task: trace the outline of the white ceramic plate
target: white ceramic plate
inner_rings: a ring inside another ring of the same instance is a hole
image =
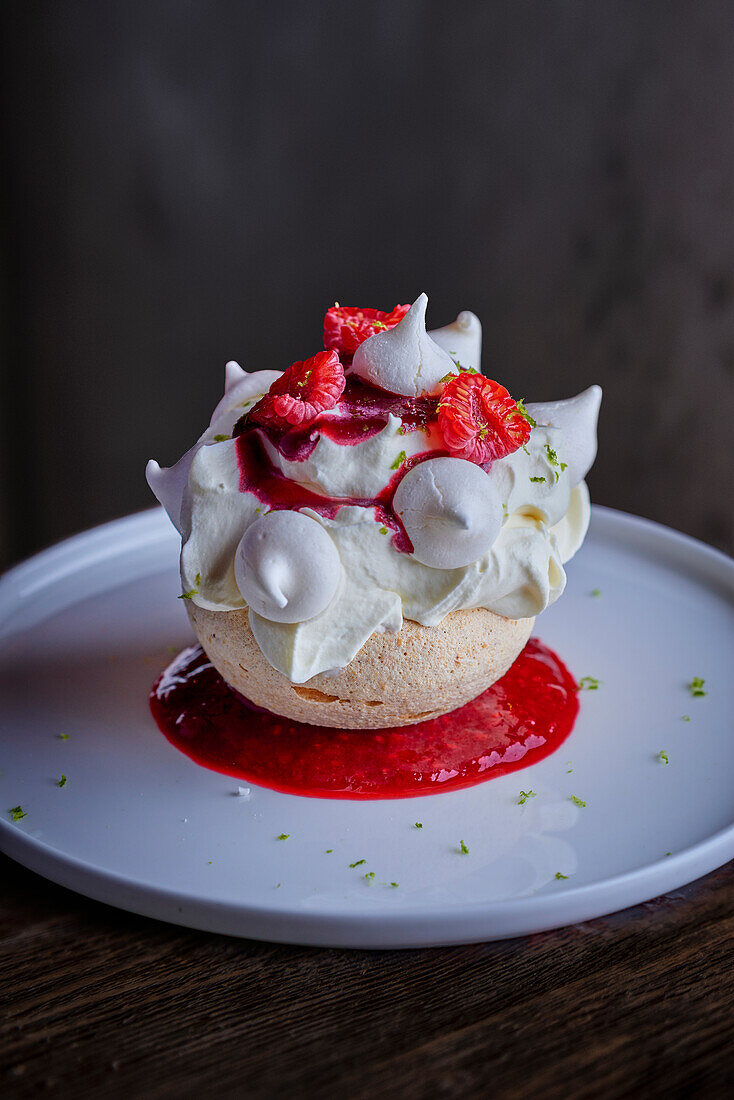
[[[147,693],[158,672],[192,636],[178,595],[177,539],[162,511],[150,511],[92,530],[37,556],[0,578],[0,850],[55,882],[124,909],[204,930],[285,942],[374,948],[460,943],[531,933],[605,914],[682,885],[734,857],[734,675],[734,562],[698,542],[646,521],[596,507],[587,543],[570,566],[567,593],[536,623],[536,633],[559,652],[577,677],[596,676],[601,687],[583,693],[577,727],[558,753],[528,768],[459,792],[390,801],[321,800],[296,797],[252,786],[249,798],[238,795],[239,781],[199,767],[171,746],[158,731],[148,710]],[[707,695],[693,699],[686,686],[695,675],[705,678]],[[18,804],[27,815],[14,824],[7,811]],[[519,806],[522,789],[537,793]]]

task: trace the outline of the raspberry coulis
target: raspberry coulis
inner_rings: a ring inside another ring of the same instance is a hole
[[[322,434],[340,445],[351,446],[361,443],[386,428],[390,413],[400,419],[404,433],[426,428],[437,422],[439,397],[408,397],[390,393],[352,376],[348,376],[344,391],[336,405],[336,415],[331,410],[318,416],[306,425],[284,430],[249,419],[249,414],[243,415],[234,427],[233,436],[238,437],[256,430],[260,430],[288,461],[303,461],[311,455]]]
[[[539,640],[532,638],[507,674],[475,700],[446,715],[410,726],[373,730],[346,730],[295,722],[258,708],[228,687],[199,645],[184,650],[163,673],[151,690],[150,705],[157,724],[170,743],[204,767],[272,789],[302,796],[357,799],[403,798],[459,789],[529,766],[554,752],[571,733],[578,710],[578,685],[559,657]]]
[[[412,398],[391,394],[350,377],[338,406],[339,416],[322,415],[306,427],[284,431],[248,421],[245,415],[234,428],[241,491],[252,494],[271,510],[309,508],[325,518],[333,519],[340,508],[346,506],[374,508],[377,521],[390,529],[394,548],[400,553],[411,553],[413,548],[402,523],[393,508],[393,499],[398,485],[407,472],[422,461],[449,455],[447,450],[429,449],[405,459],[388,483],[375,498],[332,497],[314,492],[301,483],[285,476],[272,462],[265,447],[264,438],[290,462],[305,461],[313,451],[320,435],[324,435],[343,446],[357,445],[384,428],[391,413],[400,418],[405,432],[429,428],[436,421],[438,398]]]

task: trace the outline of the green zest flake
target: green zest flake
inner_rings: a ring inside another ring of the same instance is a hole
[[[281,833],[276,839],[280,841],[284,841],[290,838],[290,834]]]
[[[326,851],[325,849],[325,854],[331,854],[333,853],[333,849],[327,849]]]
[[[530,482],[535,483],[539,483],[546,482],[546,477],[542,476],[529,477]]]
[[[658,754],[658,758],[661,763],[665,764],[669,764],[669,758],[667,753],[665,750],[661,750]]]
[[[708,693],[702,689],[705,681],[705,680],[699,677],[694,677],[690,684],[688,686],[692,696],[696,697],[704,696]]]
[[[570,801],[576,805],[582,808],[586,808],[587,805],[585,801],[581,799],[574,795],[570,795]]]
[[[370,885],[373,883],[375,876],[375,872],[368,872],[364,874],[364,878]]]
[[[537,428],[537,421],[530,415],[525,406],[525,399],[519,399],[516,403],[517,412],[530,424],[531,428]]]
[[[598,588],[596,588],[591,591],[590,596],[596,598],[601,597],[602,593],[602,591]]]
[[[469,854],[469,848],[465,843],[463,839],[460,842],[459,850],[461,854]]]
[[[385,525],[380,528],[380,532],[383,536],[384,535],[388,533],[388,529]]]
[[[349,867],[353,869],[361,865],[366,864],[367,860],[365,859],[360,859],[350,864]]]
[[[527,454],[526,455],[530,456],[530,453],[528,449],[526,444],[523,444],[522,447],[523,451]]]
[[[579,682],[579,690],[598,690],[600,683],[599,679],[589,676],[584,676]]]
[[[669,851],[665,853],[665,856],[668,857],[672,855],[673,854]]]
[[[690,722],[690,716],[686,714],[687,715],[682,715],[681,718],[683,721]]]
[[[198,592],[198,588],[194,588],[186,592],[181,593],[177,598],[189,600],[193,598]]]
[[[281,882],[277,883],[275,887],[276,889],[281,887]]]
[[[67,781],[67,777],[63,774],[62,774],[59,779],[56,783],[57,787],[61,788],[65,785]]]
[[[65,741],[69,739],[70,735],[67,733],[61,733],[58,738],[62,740],[63,741]],[[176,653],[178,650],[176,646],[176,648]]]
[[[195,579],[195,583],[197,587],[197,589],[200,587],[201,583],[201,574],[197,572]]]
[[[389,885],[392,888],[397,888],[399,887],[399,883],[397,882],[390,882]]]
[[[554,449],[553,450],[547,442],[544,447],[549,462],[551,466],[558,466],[558,458],[557,453]]]
[[[398,427],[397,432],[397,434],[401,436],[405,436],[405,430],[403,425],[402,424]]]
[[[562,880],[570,878],[568,877],[570,876],[564,874],[559,871],[555,873],[555,879],[558,880]]]
[[[14,822],[16,822],[27,816],[26,811],[25,813],[20,805],[9,809],[8,812]]]
[[[536,793],[532,790],[526,791],[521,790],[520,795],[518,799],[518,805],[524,805],[531,797],[536,797]]]
[[[207,865],[212,865],[213,861],[212,860],[208,860],[207,863]]]
[[[458,370],[462,373],[477,374],[481,373],[475,368],[473,367],[464,367],[456,357],[454,353],[450,353]]]
[[[215,442],[221,442],[230,440],[231,436],[224,434],[217,434],[213,437]]]
[[[423,828],[423,824],[420,822],[415,822],[415,828],[417,829],[421,829]]]
[[[564,472],[567,468],[568,464],[563,462],[560,463],[560,468],[561,472]]]
[[[399,469],[402,464],[406,461],[406,453],[403,449],[398,455],[394,461],[391,465],[390,469],[395,470]]]

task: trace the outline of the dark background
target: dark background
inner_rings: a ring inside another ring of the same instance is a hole
[[[731,551],[734,336],[734,12],[727,0],[440,2],[399,0],[269,3],[199,0],[49,0],[4,7],[2,338],[6,376],[1,393],[0,560],[9,562],[75,530],[153,503],[142,474],[148,456],[169,465],[197,437],[220,393],[224,361],[234,357],[249,369],[279,368],[318,349],[322,314],[331,301],[388,307],[427,291],[434,326],[471,307],[485,324],[484,370],[530,401],[569,396],[595,381],[604,386],[599,458],[589,481],[595,501],[649,516]]]

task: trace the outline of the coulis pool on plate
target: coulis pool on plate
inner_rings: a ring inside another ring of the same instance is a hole
[[[372,730],[339,729],[296,722],[259,708],[228,687],[199,645],[184,649],[158,678],[150,694],[150,707],[161,731],[173,745],[204,767],[266,787],[293,794],[323,798],[376,799],[402,798],[459,789],[526,767],[553,753],[571,733],[578,710],[578,685],[559,657],[538,639],[531,639],[506,675],[476,699],[446,715],[409,726]]]

